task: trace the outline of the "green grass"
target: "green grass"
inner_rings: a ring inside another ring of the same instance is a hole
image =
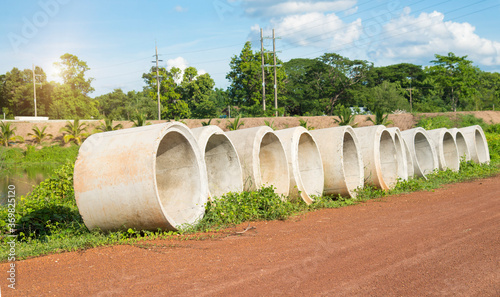
[[[73,145],[66,147],[62,147],[58,145],[48,146],[38,149],[34,146],[28,145],[25,151],[21,148],[5,147],[0,147],[0,168],[5,174],[12,170],[21,168],[29,170],[31,168],[47,167],[51,168],[55,166],[58,167],[66,163],[74,163],[78,154],[79,146]]]

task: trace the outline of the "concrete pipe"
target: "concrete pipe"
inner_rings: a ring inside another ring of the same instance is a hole
[[[453,135],[445,128],[441,128],[437,129],[429,130],[427,132],[429,136],[432,140],[434,144],[438,158],[439,168],[442,170],[450,169],[453,171],[458,171],[459,169],[460,161],[457,146],[454,139]]]
[[[471,159],[469,148],[468,149],[467,143],[463,134],[457,128],[453,128],[448,131],[453,135],[455,142],[457,146],[458,153],[460,160],[470,161]]]
[[[432,141],[428,135],[425,129],[420,127],[412,129],[407,130],[400,132],[408,145],[413,162],[414,168],[415,176],[425,178],[427,174],[431,173],[435,170],[439,168],[439,165],[436,152],[435,147]]]
[[[192,131],[196,139],[205,162],[207,171],[209,191],[209,197],[213,198],[220,197],[229,192],[243,192],[243,182],[242,171],[238,155],[232,143],[224,133],[222,129],[216,126],[211,125],[192,129]]]
[[[186,125],[176,122],[167,123],[95,134],[89,137],[81,146],[74,170],[74,186],[76,202],[84,222],[89,229],[115,230],[132,228],[146,230],[176,230],[183,225],[195,223],[203,216],[208,195],[208,186],[205,164],[193,134]]]
[[[396,157],[398,164],[398,177],[402,180],[407,180],[409,172],[408,171],[408,165],[406,149],[404,141],[401,135],[400,129],[397,127],[387,128],[393,139],[395,145],[396,151]]]
[[[274,186],[277,193],[288,197],[290,184],[289,177],[289,172],[286,155],[282,143],[271,128],[267,126],[257,127],[225,132],[226,136],[230,139],[236,149],[241,163],[243,174],[243,187],[245,191],[253,191],[265,186]]]
[[[401,134],[401,139],[404,146],[407,164],[408,176],[408,178],[413,178],[415,175],[413,159],[411,155],[409,147],[406,141],[402,136]]]
[[[489,163],[490,159],[489,150],[486,138],[482,129],[479,125],[470,126],[458,129],[464,136],[471,155],[471,160],[477,163]]]
[[[313,195],[320,196],[323,194],[324,184],[324,175],[322,162],[320,152],[316,143],[312,135],[302,126],[280,130],[275,132],[283,144],[288,162],[290,174],[290,187],[289,194],[291,198],[297,198],[300,196],[307,204],[311,204],[314,200]]]
[[[362,154],[362,158],[364,163],[364,172],[366,183],[384,190],[390,189],[397,183],[398,173],[398,162],[396,156],[396,147],[389,131],[382,125],[356,128],[354,130],[360,142],[360,146]]]
[[[354,130],[349,126],[336,127],[309,131],[315,140],[320,152],[324,171],[324,193],[328,195],[336,195],[349,196],[355,199],[357,194],[355,190],[364,186],[364,175],[363,162],[359,144]]]

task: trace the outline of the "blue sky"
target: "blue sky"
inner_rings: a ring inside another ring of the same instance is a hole
[[[231,57],[239,54],[245,42],[250,39],[255,50],[260,49],[259,30],[263,27],[265,36],[270,36],[273,27],[281,38],[277,40],[278,57],[285,61],[295,58],[316,58],[327,52],[335,52],[353,59],[365,59],[379,66],[405,62],[428,66],[436,54],[446,55],[449,51],[461,56],[466,55],[484,71],[500,71],[500,0],[471,1],[443,0],[386,1],[376,0],[296,1],[274,0],[159,0],[137,1],[70,0],[4,1],[0,13],[0,74],[6,73],[16,66],[21,69],[30,68],[33,63],[43,68],[51,80],[58,80],[57,71],[53,65],[65,53],[75,54],[91,68],[87,75],[94,78],[93,85],[96,90],[90,96],[97,96],[121,87],[124,91],[141,90],[143,86],[142,73],[149,71],[157,42],[162,66],[184,68],[188,66],[196,67],[201,73],[207,72],[215,79],[216,87],[225,88],[230,84],[225,78]],[[265,47],[272,49],[272,41],[266,40]]]

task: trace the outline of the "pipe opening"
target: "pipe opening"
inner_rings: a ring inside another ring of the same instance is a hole
[[[475,130],[475,136],[474,134],[475,139],[474,141],[475,143],[477,156],[479,163],[484,163],[489,161],[489,158],[487,149],[487,145],[484,140],[482,136],[482,135],[478,129]]]
[[[205,161],[207,170],[209,190],[212,197],[219,197],[229,192],[241,190],[241,186],[242,182],[241,177],[241,169],[236,151],[229,140],[225,135],[213,134],[208,140],[205,149]]]
[[[398,175],[398,166],[396,156],[396,149],[392,138],[390,133],[386,130],[384,130],[381,135],[380,140],[380,151],[379,155],[380,159],[382,179],[388,187],[392,187],[397,181]]]
[[[450,169],[454,171],[458,171],[459,169],[459,159],[456,144],[454,139],[451,133],[447,132],[445,132],[443,138],[443,151],[445,162],[445,167]]]
[[[462,133],[458,132],[456,134],[456,139],[455,139],[457,147],[459,157],[460,161],[463,157],[467,161],[470,159],[469,152],[466,141]]]
[[[405,162],[404,157],[403,151],[403,147],[402,138],[401,140],[398,133],[394,133],[394,143],[396,151],[396,157],[398,165],[397,176],[402,179],[407,179],[408,175],[408,173],[404,163]]]
[[[344,133],[342,153],[343,158],[341,158],[342,162],[342,166],[344,173],[345,178],[345,182],[347,189],[351,195],[355,195],[354,190],[363,185],[360,185],[360,180],[362,173],[362,166],[360,166],[360,162],[358,154],[358,149],[354,140],[350,133]]]
[[[187,223],[191,223],[195,221],[202,215],[203,203],[202,199],[203,195],[201,187],[201,178],[196,155],[189,141],[179,132],[172,131],[167,133],[161,141],[158,147],[156,155],[156,183],[160,202],[169,221],[175,227]]]
[[[318,177],[323,177],[323,170],[321,158],[316,144],[311,136],[307,133],[302,133],[299,139],[298,148],[298,159],[300,179],[306,195],[321,195],[323,190],[324,179]]]
[[[289,181],[287,159],[281,143],[278,137],[274,133],[268,132],[263,136],[260,144],[259,153],[260,174],[262,182],[262,184],[267,186],[272,185],[276,188],[276,193],[288,193]]]
[[[428,139],[424,134],[420,132],[415,133],[414,141],[415,155],[418,167],[419,167],[421,172],[424,176],[430,173],[434,170],[435,166],[434,162],[434,158],[431,146]]]

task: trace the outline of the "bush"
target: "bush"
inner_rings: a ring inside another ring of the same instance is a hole
[[[420,118],[416,126],[424,128],[426,130],[430,130],[440,128],[451,128],[455,126],[453,122],[449,117],[445,116],[436,116],[434,117],[424,117]]]

